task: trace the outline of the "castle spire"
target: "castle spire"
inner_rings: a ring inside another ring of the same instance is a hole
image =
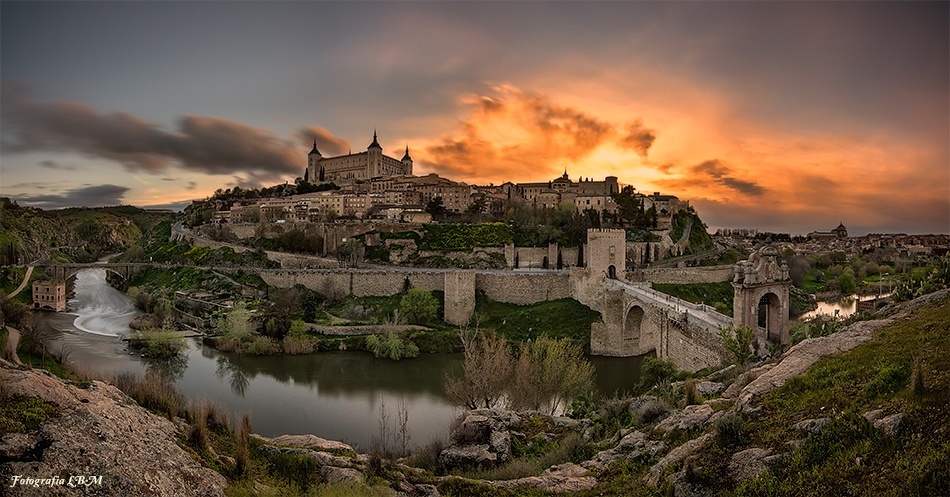
[[[309,155],[321,155],[317,148],[316,143],[315,137],[314,136],[313,147],[311,151],[310,151]]]
[[[374,129],[373,142],[370,144],[368,148],[377,148],[382,149],[377,140],[377,133],[375,127]]]
[[[402,159],[403,161],[407,160],[411,160],[410,153],[409,155],[408,143],[406,146],[405,153],[404,157]]]

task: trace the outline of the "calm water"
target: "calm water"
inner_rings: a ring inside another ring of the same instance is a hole
[[[877,297],[873,295],[868,296],[848,295],[841,298],[835,301],[825,302],[819,301],[817,308],[802,315],[798,319],[802,321],[816,317],[820,315],[835,316],[835,313],[842,318],[847,317],[855,313],[858,301],[871,300]],[[886,296],[891,294],[881,295]]]
[[[255,432],[269,437],[284,434],[309,433],[367,448],[378,433],[381,408],[394,420],[401,404],[409,411],[408,426],[412,445],[423,445],[436,438],[446,438],[450,424],[459,412],[444,396],[442,386],[445,375],[461,372],[461,354],[433,354],[396,362],[375,358],[366,352],[325,352],[302,356],[249,357],[223,353],[191,341],[184,360],[168,365],[158,365],[128,352],[120,337],[129,331],[128,322],[138,314],[127,297],[107,284],[104,270],[90,269],[79,272],[76,283],[76,297],[70,301],[69,314],[46,314],[46,323],[64,333],[53,349],[65,348],[71,361],[105,374],[128,372],[142,374],[150,368],[158,368],[175,379],[178,387],[188,399],[208,399],[222,404],[235,413],[250,412]],[[630,389],[636,382],[642,358],[615,358],[593,357],[592,361],[596,367],[598,391],[606,395]]]

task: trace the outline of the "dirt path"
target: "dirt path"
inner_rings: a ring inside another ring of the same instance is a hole
[[[28,266],[26,274],[22,282],[18,288],[4,298],[4,301],[8,300],[12,298],[18,294],[27,286],[35,266]]]
[[[5,350],[6,359],[18,365],[23,365],[23,364],[18,357],[16,352],[20,336],[20,331],[9,326],[6,328],[8,332],[7,341],[4,351]]]

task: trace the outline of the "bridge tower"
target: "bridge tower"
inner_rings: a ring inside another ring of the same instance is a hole
[[[789,291],[791,284],[788,267],[783,263],[779,262],[777,249],[770,245],[765,245],[752,253],[748,260],[739,262],[735,266],[733,283],[734,291],[734,327],[746,326],[754,330],[759,351],[765,351],[769,343],[789,343]]]
[[[591,271],[592,275],[604,274],[607,278],[614,279],[619,278],[623,279],[626,272],[626,232],[622,229],[587,229],[587,245],[585,249],[585,264]]]

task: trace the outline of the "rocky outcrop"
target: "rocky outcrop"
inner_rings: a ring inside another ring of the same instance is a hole
[[[713,441],[714,435],[711,433],[707,433],[699,437],[688,441],[677,447],[672,450],[650,469],[648,473],[644,478],[648,484],[655,486],[658,485],[665,469],[673,464],[681,462],[691,455],[703,449]]]
[[[561,465],[553,466],[544,471],[539,477],[528,477],[510,480],[491,481],[487,484],[497,488],[534,488],[553,493],[574,493],[591,489],[598,483],[594,477],[588,475],[588,470],[574,463],[566,463]]]
[[[750,479],[757,478],[763,474],[769,465],[782,456],[773,456],[771,449],[755,448],[749,448],[732,455],[728,466],[730,474],[738,483]]]
[[[224,477],[212,470],[201,466],[193,457],[176,443],[179,434],[173,423],[147,411],[115,387],[94,380],[83,389],[69,385],[45,371],[20,369],[5,361],[0,361],[0,374],[8,394],[38,397],[56,405],[58,414],[44,422],[35,433],[6,435],[0,442],[0,478],[7,485],[13,476],[44,479],[60,478],[64,483],[38,487],[22,485],[10,490],[16,496],[64,495],[105,496],[123,495],[152,496],[223,496],[227,483]],[[95,477],[92,484],[72,487],[68,485],[70,476]]]
[[[666,444],[662,441],[648,439],[646,434],[640,431],[634,431],[623,436],[619,441],[616,446],[610,449],[598,452],[592,459],[583,463],[582,466],[589,469],[596,469],[601,470],[605,469],[619,459],[624,458],[630,460],[634,460],[646,457],[656,456],[666,448]]]
[[[514,412],[495,409],[476,409],[469,412],[456,430],[452,434],[452,445],[443,450],[440,455],[440,461],[446,468],[453,468],[498,463],[507,461],[511,455],[511,441],[512,431],[517,429],[521,422],[520,416]]]

